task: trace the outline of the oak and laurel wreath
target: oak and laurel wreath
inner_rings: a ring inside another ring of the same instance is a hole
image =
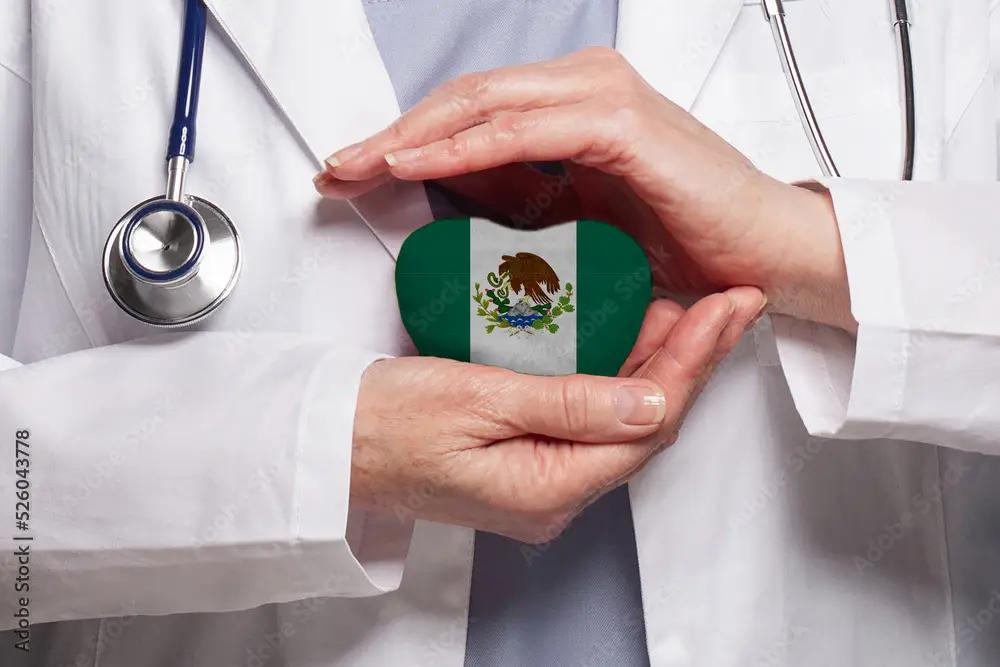
[[[500,317],[511,310],[509,274],[505,273],[498,275],[492,271],[487,277],[488,286],[484,293],[479,282],[475,282],[475,292],[473,299],[478,306],[477,316],[486,318],[488,323],[485,328],[487,335],[498,329],[515,329],[512,325]],[[559,331],[559,325],[554,321],[566,312],[574,312],[575,307],[572,303],[573,287],[572,283],[565,283],[565,294],[559,297],[556,303],[537,305],[531,308],[543,317],[532,322],[530,328],[537,330],[546,330],[553,334]]]

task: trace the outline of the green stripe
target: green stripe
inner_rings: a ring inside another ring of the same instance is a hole
[[[469,326],[471,299],[469,256],[470,238],[470,222],[468,218],[439,220],[412,233],[403,244],[396,267],[397,296],[402,318],[416,345],[423,355],[468,361],[470,353]]]
[[[585,374],[615,376],[633,346],[651,296],[651,276],[648,262],[642,250],[630,236],[607,224],[591,220],[580,220],[577,224],[577,312],[577,371]]]

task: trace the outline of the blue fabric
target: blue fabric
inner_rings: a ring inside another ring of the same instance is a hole
[[[539,548],[485,533],[477,533],[465,664],[470,667],[501,665],[525,666],[596,665],[644,666],[648,664],[634,533],[627,490],[623,487],[593,505],[558,539]],[[590,46],[614,44],[617,16],[617,0],[364,0],[367,16],[402,109],[410,108],[435,86],[462,73],[549,59]],[[427,189],[435,216],[445,217],[473,209],[476,204],[448,196],[436,188]]]

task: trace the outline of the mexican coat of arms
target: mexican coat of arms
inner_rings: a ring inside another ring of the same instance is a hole
[[[475,282],[473,299],[477,305],[476,316],[485,319],[485,332],[490,334],[499,329],[506,331],[509,335],[530,334],[537,332],[557,333],[559,329],[558,319],[565,313],[573,312],[573,285],[567,282],[562,289],[558,276],[545,259],[533,253],[519,252],[512,256],[503,255],[497,271],[487,274],[485,290],[480,282]]]

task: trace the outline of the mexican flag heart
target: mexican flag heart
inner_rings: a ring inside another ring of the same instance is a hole
[[[631,237],[611,225],[591,220],[580,220],[537,231],[515,230],[479,217],[436,220],[412,233],[401,248],[396,268],[396,289],[402,320],[421,354],[504,367],[521,372],[550,375],[581,373],[615,376],[635,342],[651,293],[651,274],[645,254]]]

